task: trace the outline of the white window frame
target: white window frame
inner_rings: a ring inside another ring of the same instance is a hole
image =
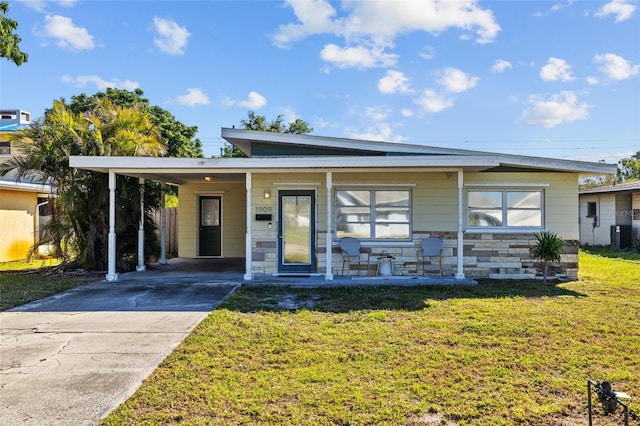
[[[364,241],[378,242],[383,241],[401,242],[412,241],[413,215],[413,195],[411,190],[406,188],[382,187],[342,187],[334,190],[334,233],[336,242],[342,238],[338,236],[338,226],[346,222],[338,221],[338,210],[342,207],[347,207],[338,204],[337,197],[338,192],[343,191],[366,191],[370,192],[369,216],[370,218],[369,224],[370,228],[369,233],[369,238],[357,238]],[[387,223],[391,223],[406,224],[403,222],[377,222],[375,213],[376,207],[376,194],[379,192],[388,192],[386,191],[407,192],[409,197],[408,210],[408,215],[409,219],[407,223],[408,227],[408,234],[407,238],[378,238],[375,231],[376,224]]]
[[[488,188],[484,188],[469,188],[466,192],[466,207],[467,213],[466,215],[467,229],[475,231],[500,231],[523,232],[533,232],[545,229],[545,192],[543,189],[535,188],[516,187],[512,188],[500,188],[494,187]],[[539,226],[512,226],[508,224],[508,214],[509,210],[513,210],[508,207],[507,198],[507,194],[515,192],[534,192],[540,194],[540,208],[520,209],[524,210],[540,211],[541,222]],[[476,210],[487,210],[487,208],[473,208],[469,206],[469,194],[473,192],[486,192],[501,193],[502,204],[500,208],[502,212],[502,226],[491,226],[471,225],[469,219],[471,211]]]

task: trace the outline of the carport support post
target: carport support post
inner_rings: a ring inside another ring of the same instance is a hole
[[[328,171],[326,172],[327,210],[327,219],[326,242],[326,265],[325,280],[333,280],[332,267],[332,246],[333,238],[332,227],[333,229],[332,220],[332,172]]]
[[[165,208],[166,200],[166,183],[161,181],[161,193],[160,224],[160,242],[161,246],[159,263],[163,265],[167,263],[166,256],[166,212]]]
[[[112,282],[113,281],[117,281],[118,275],[116,272],[116,244],[115,221],[115,202],[116,180],[116,175],[114,171],[109,170],[109,223],[108,246],[108,272],[106,276],[106,281]]]
[[[146,269],[144,255],[144,219],[145,215],[144,196],[144,185],[145,181],[143,178],[139,178],[140,210],[140,215],[138,235],[138,264],[136,267],[136,271],[145,271]]]
[[[246,230],[245,253],[246,260],[245,263],[245,269],[244,280],[253,280],[252,267],[252,205],[251,201],[252,193],[252,176],[251,172],[246,172]]]
[[[458,180],[457,184],[458,190],[458,220],[457,243],[457,266],[455,278],[461,280],[465,278],[463,268],[464,248],[463,225],[464,221],[463,206],[463,197],[464,175],[463,169],[459,168],[457,174]]]

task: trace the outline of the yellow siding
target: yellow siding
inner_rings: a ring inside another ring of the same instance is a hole
[[[220,195],[222,199],[222,257],[244,257],[245,253],[246,218],[246,191],[244,182],[222,183],[209,183],[185,185],[179,188],[178,227],[178,244],[180,257],[197,257],[198,230],[198,204],[199,196],[212,195]]]
[[[29,250],[34,243],[35,219],[35,212],[37,201],[37,194],[32,192],[5,190],[0,190],[0,262],[26,259]]]
[[[544,222],[546,230],[557,232],[564,240],[579,240],[578,213],[578,175],[574,173],[465,173],[465,184],[472,183],[504,183],[507,189],[509,183],[520,184],[525,183],[540,184],[545,193],[545,215]]]

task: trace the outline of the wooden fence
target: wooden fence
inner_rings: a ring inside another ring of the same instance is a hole
[[[178,257],[178,247],[177,224],[177,208],[165,208],[166,232],[165,230],[166,244],[166,253],[167,257]],[[161,219],[160,210],[154,212],[153,219],[158,229],[158,234],[159,236],[161,225]]]

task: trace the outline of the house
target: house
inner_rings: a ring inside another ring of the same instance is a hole
[[[0,262],[25,259],[33,245],[38,241],[37,237],[41,228],[48,220],[48,198],[51,194],[51,186],[42,183],[28,180],[19,180],[10,174],[0,178],[0,251]],[[9,135],[30,124],[30,114],[22,110],[0,110],[0,165],[16,153],[10,141]]]
[[[610,245],[617,248],[631,248],[636,240],[640,240],[640,181],[621,183],[613,185],[583,190],[579,191],[579,205],[580,245]]]
[[[116,174],[179,185],[179,256],[187,258],[204,257],[245,258],[245,279],[250,280],[259,275],[323,275],[328,281],[341,272],[342,260],[338,246],[340,239],[349,236],[359,238],[364,249],[373,255],[385,252],[393,256],[397,275],[413,275],[416,270],[416,252],[423,237],[438,236],[444,240],[444,273],[454,277],[533,278],[542,273],[530,255],[534,232],[545,230],[557,232],[566,242],[562,263],[554,272],[557,276],[576,278],[578,271],[578,181],[579,177],[615,173],[616,165],[512,155],[437,147],[304,135],[286,134],[222,128],[222,137],[245,153],[248,158],[215,158],[70,157],[70,166],[109,174],[111,211],[115,211]],[[118,280],[115,268],[116,225],[111,222],[108,280]]]

